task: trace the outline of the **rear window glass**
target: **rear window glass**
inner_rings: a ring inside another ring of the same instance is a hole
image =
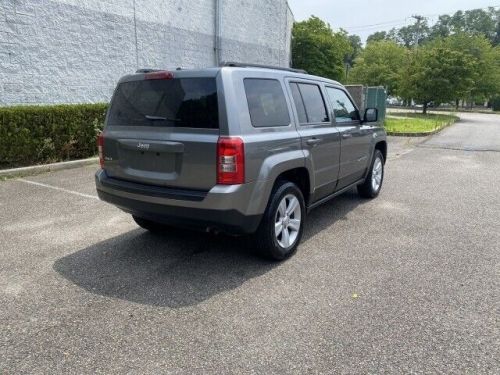
[[[115,126],[156,126],[215,129],[219,127],[217,91],[215,78],[182,78],[167,80],[147,80],[124,82],[119,85],[112,100],[108,118],[108,125]]]
[[[280,82],[276,80],[266,79],[245,79],[244,83],[248,104],[252,125],[255,127],[267,127],[286,126],[290,125],[290,119],[287,105],[284,93]]]

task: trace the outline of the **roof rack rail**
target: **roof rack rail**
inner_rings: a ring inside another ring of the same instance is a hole
[[[222,67],[241,67],[243,68],[248,67],[259,68],[270,69],[287,71],[291,72],[304,74],[308,74],[307,70],[289,68],[257,64],[246,63],[230,62],[223,62],[219,65]]]
[[[154,69],[146,68],[144,69],[138,69],[136,72],[136,74],[145,73],[150,73],[154,72],[163,71],[159,69]]]

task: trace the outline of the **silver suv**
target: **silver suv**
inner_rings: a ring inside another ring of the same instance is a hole
[[[387,152],[386,133],[378,121],[377,109],[367,109],[362,118],[348,91],[338,82],[306,74],[302,71],[232,63],[218,68],[166,71],[143,70],[124,77],[119,81],[107,115],[105,128],[98,140],[101,168],[95,175],[98,197],[131,214],[139,226],[151,231],[162,231],[169,225],[234,234],[253,234],[258,248],[267,256],[282,261],[294,253],[302,236],[306,215],[309,210],[356,186],[362,197],[373,198],[379,194],[382,185]]]

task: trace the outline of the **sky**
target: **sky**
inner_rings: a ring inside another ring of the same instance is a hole
[[[412,23],[411,16],[416,14],[427,16],[431,25],[437,20],[437,16],[443,14],[452,14],[459,10],[466,10],[491,6],[500,6],[500,0],[383,0],[288,0],[290,6],[297,22],[306,19],[311,15],[317,16],[329,23],[333,29],[343,28],[351,34],[358,34],[364,43],[369,35],[376,31],[389,30],[394,27],[400,27]]]

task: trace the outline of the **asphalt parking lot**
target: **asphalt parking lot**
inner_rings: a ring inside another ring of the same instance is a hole
[[[178,231],[156,237],[138,228],[128,215],[96,199],[93,180],[94,166],[0,182],[0,373],[242,373],[500,373],[500,115],[463,115],[462,121],[427,140],[390,139],[391,148],[383,190],[378,199],[366,202],[352,191],[310,213],[305,236],[296,256],[284,263],[269,263],[253,255],[245,240]]]

